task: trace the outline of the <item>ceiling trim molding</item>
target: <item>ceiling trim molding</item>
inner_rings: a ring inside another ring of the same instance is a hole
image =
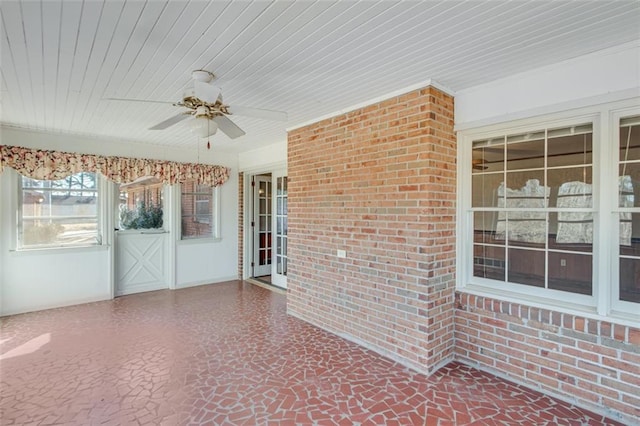
[[[444,85],[432,79],[429,79],[422,82],[414,84],[409,86],[368,100],[339,110],[290,127],[286,128],[287,132],[302,128],[321,121],[348,113],[398,96],[420,89],[428,87],[433,87],[455,98],[455,91]]]

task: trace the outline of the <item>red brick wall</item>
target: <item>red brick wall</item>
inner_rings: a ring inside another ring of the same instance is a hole
[[[455,342],[456,358],[485,370],[500,374],[531,387],[600,411],[607,410],[613,417],[621,413],[629,417],[640,418],[640,329],[548,310],[461,293],[456,293]]]
[[[400,96],[292,131],[288,136],[289,230],[288,312],[330,331],[343,335],[402,362],[428,372],[434,371],[440,364],[453,357],[453,342],[456,170],[456,144],[453,128],[453,98],[431,87]],[[346,250],[346,258],[337,257],[337,250]]]

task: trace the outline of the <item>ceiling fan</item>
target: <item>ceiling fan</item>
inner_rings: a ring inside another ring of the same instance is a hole
[[[190,124],[191,130],[201,137],[207,137],[213,135],[219,129],[232,139],[245,135],[246,133],[226,116],[233,115],[238,115],[280,121],[287,121],[287,114],[283,112],[240,106],[233,106],[225,104],[222,98],[221,89],[211,83],[215,77],[213,73],[205,70],[196,70],[191,73],[194,81],[193,88],[185,90],[182,100],[177,102],[173,102],[119,98],[108,98],[106,100],[163,103],[188,109],[149,128],[149,130],[163,130],[189,117],[194,117]]]

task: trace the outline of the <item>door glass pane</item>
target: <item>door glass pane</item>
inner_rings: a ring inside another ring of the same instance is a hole
[[[287,211],[286,207],[287,203],[287,177],[278,177],[276,181],[276,242],[277,246],[276,251],[276,270],[278,274],[286,275],[287,267],[287,248],[286,244],[287,224]]]
[[[151,177],[144,177],[130,183],[120,185],[119,226],[122,229],[157,229],[163,227],[163,190],[164,184],[155,178]]]

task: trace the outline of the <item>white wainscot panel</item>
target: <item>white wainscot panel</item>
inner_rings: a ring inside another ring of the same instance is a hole
[[[3,262],[3,281],[0,286],[0,315],[6,315],[108,299],[111,299],[110,266],[110,251],[105,247],[92,247],[84,249],[47,250],[27,252],[5,252]]]

